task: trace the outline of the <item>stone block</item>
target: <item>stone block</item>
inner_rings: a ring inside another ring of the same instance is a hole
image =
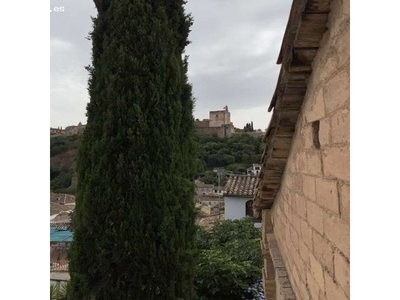
[[[326,300],[345,300],[350,298],[345,295],[345,294],[341,288],[336,284],[331,276],[326,272],[325,273],[325,286]]]
[[[323,268],[321,264],[316,258],[313,254],[310,254],[310,269],[312,277],[314,278],[321,290],[325,290],[324,276],[324,272]]]
[[[297,231],[292,227],[294,226],[290,226],[290,232],[291,240],[296,251],[300,250],[299,249],[299,237]]]
[[[334,113],[331,119],[332,131],[331,130],[332,138],[332,142],[335,143],[349,143],[350,141],[350,113],[349,109],[345,108]]]
[[[295,206],[294,206],[297,213],[300,217],[306,219],[307,217],[307,212],[306,207],[307,199],[304,197],[297,194],[294,194],[294,196]]]
[[[348,105],[350,100],[350,79],[346,69],[344,69],[338,73],[329,80],[324,86],[324,96],[323,98],[325,102],[326,112],[328,114],[339,109],[344,107]]]
[[[341,254],[339,252],[335,252],[334,259],[335,279],[336,281],[340,286],[348,298],[349,296],[350,298],[350,264],[347,258],[346,258]]]
[[[291,209],[287,202],[285,200],[283,203],[283,210],[286,217],[286,218],[290,220],[291,210]]]
[[[300,233],[300,218],[297,213],[293,213],[292,216],[292,223],[294,230],[298,233]]]
[[[313,135],[313,131],[311,123],[304,123],[304,127],[301,129],[302,133],[301,138],[302,146],[303,150],[309,150],[314,148]]]
[[[334,257],[333,250],[334,252],[333,247],[331,243],[322,236],[314,231],[313,234],[313,246],[314,254],[317,259],[317,260],[321,262],[323,266],[327,268],[327,270],[333,274],[334,267],[333,262],[333,255]]]
[[[303,173],[307,163],[306,158],[306,153],[303,151],[298,151],[296,154],[296,158],[295,162],[296,166],[296,169],[298,173]]]
[[[312,234],[312,230],[306,221],[301,220],[301,239],[305,244],[308,248],[308,249],[312,250],[313,249]]]
[[[310,296],[310,294],[306,286],[306,283],[303,284],[298,287],[299,293],[298,298],[296,299],[307,300],[312,300]]]
[[[337,37],[335,41],[336,55],[337,53],[338,59],[338,68],[350,63],[350,22],[349,18],[345,19],[342,18],[342,21],[340,25],[340,33]]]
[[[322,295],[322,292],[320,287],[310,272],[307,272],[307,285],[310,292],[311,298],[311,299],[315,300],[319,300],[321,295]]]
[[[300,274],[296,267],[294,267],[292,268],[292,272],[293,273],[289,274],[291,278],[293,283],[295,284],[293,285],[300,286],[301,282],[301,277],[300,279],[301,273]],[[296,259],[293,260],[296,261]]]
[[[322,159],[323,161],[324,175],[328,177],[335,177],[342,180],[350,181],[350,151],[349,146],[344,146],[346,147],[330,148],[323,151]]]
[[[324,230],[323,227],[323,223],[324,213],[321,207],[310,201],[307,201],[307,218],[308,222],[311,226],[313,228],[321,234],[323,234]]]
[[[339,215],[339,201],[337,185],[337,181],[335,180],[328,180],[320,178],[316,178],[316,187],[317,203],[321,205],[323,207]]]
[[[325,213],[324,220],[324,231],[325,235],[329,241],[339,249],[348,259],[350,256],[350,224],[346,221],[333,214]]]
[[[319,131],[319,141],[322,148],[323,148],[330,145],[331,135],[331,123],[330,118],[324,118],[320,120]]]
[[[284,235],[286,243],[288,241],[291,241],[290,230],[291,226],[288,222],[285,228],[285,235]]]
[[[309,259],[310,251],[302,240],[299,240],[299,254],[302,259],[304,262],[307,268],[311,267],[310,266],[310,262]]]
[[[341,218],[350,222],[350,186],[348,185],[341,185],[339,189],[340,204],[340,208]]]
[[[315,175],[320,176],[322,173],[321,155],[321,151],[317,150],[313,151],[310,151],[306,152],[305,156],[306,160],[306,163],[303,169],[299,169],[299,172],[305,174]]]
[[[316,191],[315,178],[310,176],[304,175],[303,176],[303,195],[308,199],[312,201],[316,201]]]
[[[307,123],[308,123],[321,119],[326,116],[325,115],[325,107],[323,90],[319,89],[315,94],[310,97],[308,97],[307,102],[308,100],[305,110],[305,116]]]
[[[295,174],[294,173],[286,175],[284,179],[286,187],[290,190],[296,193],[301,194],[302,188],[303,188],[302,177],[300,174]]]
[[[285,300],[296,300],[296,297],[292,289],[293,288],[289,288],[285,287],[280,289],[280,293],[282,298],[280,299]]]

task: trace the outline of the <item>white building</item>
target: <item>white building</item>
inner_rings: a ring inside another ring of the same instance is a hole
[[[214,193],[214,185],[212,184],[206,184],[198,180],[195,181],[196,189],[196,194],[199,196],[207,196]]]
[[[246,175],[233,175],[229,177],[228,181],[225,186],[224,205],[225,203],[225,219],[235,220],[240,219],[246,216],[250,216],[253,217],[253,210],[252,206],[256,182],[256,176]],[[260,220],[255,220],[255,226],[259,228],[262,226]]]
[[[261,165],[259,164],[253,164],[253,166],[248,168],[247,169],[247,175],[252,175],[256,176],[260,173],[261,167]]]

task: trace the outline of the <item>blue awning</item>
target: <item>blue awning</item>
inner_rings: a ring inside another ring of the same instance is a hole
[[[73,233],[70,231],[65,229],[61,229],[53,227],[50,227],[50,242],[72,242],[73,238]]]

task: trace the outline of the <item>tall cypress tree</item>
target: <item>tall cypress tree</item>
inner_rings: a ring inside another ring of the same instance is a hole
[[[194,141],[193,101],[191,89],[187,77],[187,60],[183,55],[192,21],[189,15],[185,14],[183,0],[94,0],[99,14],[93,19],[92,44],[92,65],[88,67],[90,73],[89,86],[90,102],[87,107],[87,124],[79,151],[77,166],[79,183],[73,220],[74,238],[70,253],[71,299],[102,299],[107,300],[146,299],[194,299],[195,234],[193,192],[192,180],[195,156]]]

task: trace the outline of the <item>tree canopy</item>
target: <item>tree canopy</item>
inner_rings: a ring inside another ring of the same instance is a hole
[[[93,43],[92,65],[87,67],[90,74],[89,85],[90,102],[87,107],[87,123],[77,159],[78,185],[75,210],[73,216],[74,239],[70,254],[71,287],[69,293],[70,299],[127,299],[193,299],[196,249],[195,245],[194,204],[193,200],[194,188],[193,181],[195,159],[193,109],[193,98],[187,76],[187,60],[183,55],[192,19],[184,11],[184,0],[134,1],[127,0],[115,1],[96,1],[98,16],[93,19],[94,27],[90,37]]]
[[[198,158],[205,168],[222,167],[228,167],[229,165],[238,164],[250,165],[253,163],[259,163],[264,147],[261,137],[255,137],[245,134],[241,134],[226,138],[221,138],[217,136],[198,136],[197,138],[199,150],[198,151]],[[233,171],[237,170],[231,169]]]
[[[198,231],[198,245],[200,252],[198,267],[197,281],[199,300],[225,300],[260,299],[261,289],[259,285],[262,276],[261,271],[263,263],[260,245],[260,240],[261,236],[260,229],[254,227],[252,218],[247,217],[240,220],[226,220],[220,221],[215,224],[210,232],[203,229]]]

